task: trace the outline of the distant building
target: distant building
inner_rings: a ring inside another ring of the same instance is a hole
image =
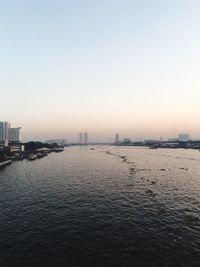
[[[157,141],[153,139],[145,139],[144,142],[145,145],[155,145],[153,144],[157,143]]]
[[[88,144],[88,133],[87,132],[81,133],[83,132],[79,133],[79,144]]]
[[[134,142],[138,143],[139,142],[143,142],[144,140],[140,137],[135,137],[134,140]]]
[[[131,144],[131,142],[130,138],[124,138],[123,140],[123,144],[127,145],[130,144]]]
[[[11,128],[11,124],[8,122],[0,122],[0,143],[4,143],[11,142],[19,143],[22,142],[22,131],[21,127],[13,128]]]
[[[182,142],[186,142],[190,140],[190,135],[186,133],[181,133],[180,135],[179,133],[178,140],[178,141]]]
[[[178,138],[170,138],[169,137],[168,142],[178,142]]]
[[[67,146],[68,140],[64,139],[53,139],[51,140],[44,141],[48,144],[58,144],[56,145],[64,147],[66,144]]]
[[[119,133],[115,134],[115,144],[119,144],[119,134],[117,134]]]
[[[86,131],[84,134],[84,144],[88,144],[88,133]]]
[[[0,122],[0,142],[3,142],[8,141],[8,132],[10,127],[10,123],[8,122]]]
[[[79,143],[82,144],[83,144],[83,133],[79,133]]]
[[[8,131],[8,140],[9,142],[20,143],[22,142],[22,132],[21,127],[17,127],[19,128],[9,128]]]

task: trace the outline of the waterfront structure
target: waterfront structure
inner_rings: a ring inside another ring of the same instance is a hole
[[[179,141],[178,138],[170,138],[169,137],[168,142],[178,142]]]
[[[179,133],[178,140],[178,141],[183,142],[188,142],[190,139],[190,135],[186,133],[181,133],[180,135]]]

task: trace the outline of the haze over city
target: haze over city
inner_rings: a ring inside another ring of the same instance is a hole
[[[88,131],[91,139],[106,140],[117,132],[122,136],[154,138],[161,137],[172,137],[181,132],[188,132],[194,138],[200,137],[200,125],[199,121],[200,107],[199,103],[200,95],[200,80],[199,76],[200,54],[200,37],[199,33],[200,19],[199,15],[200,1],[136,1],[132,0],[74,1],[25,1],[2,1],[0,11],[0,48],[1,53],[0,70],[0,85],[1,99],[0,110],[1,120],[11,121],[14,126],[22,126],[25,140],[31,140],[61,137],[75,139],[80,131]]]

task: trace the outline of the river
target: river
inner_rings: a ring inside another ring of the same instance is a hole
[[[97,146],[93,150],[88,146],[67,147],[63,153],[52,153],[47,157],[33,161],[18,161],[0,170],[0,267],[62,266],[200,266],[200,152],[195,150],[171,149],[152,149],[132,147]]]

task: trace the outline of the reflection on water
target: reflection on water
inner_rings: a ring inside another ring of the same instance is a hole
[[[145,148],[121,147],[110,147],[100,146],[91,151],[88,147],[77,147],[67,148],[64,153],[50,155],[46,158],[32,162],[25,161],[17,162],[0,171],[0,266],[122,266],[200,266],[200,155],[199,151],[176,149],[178,150],[166,149],[150,150]]]

